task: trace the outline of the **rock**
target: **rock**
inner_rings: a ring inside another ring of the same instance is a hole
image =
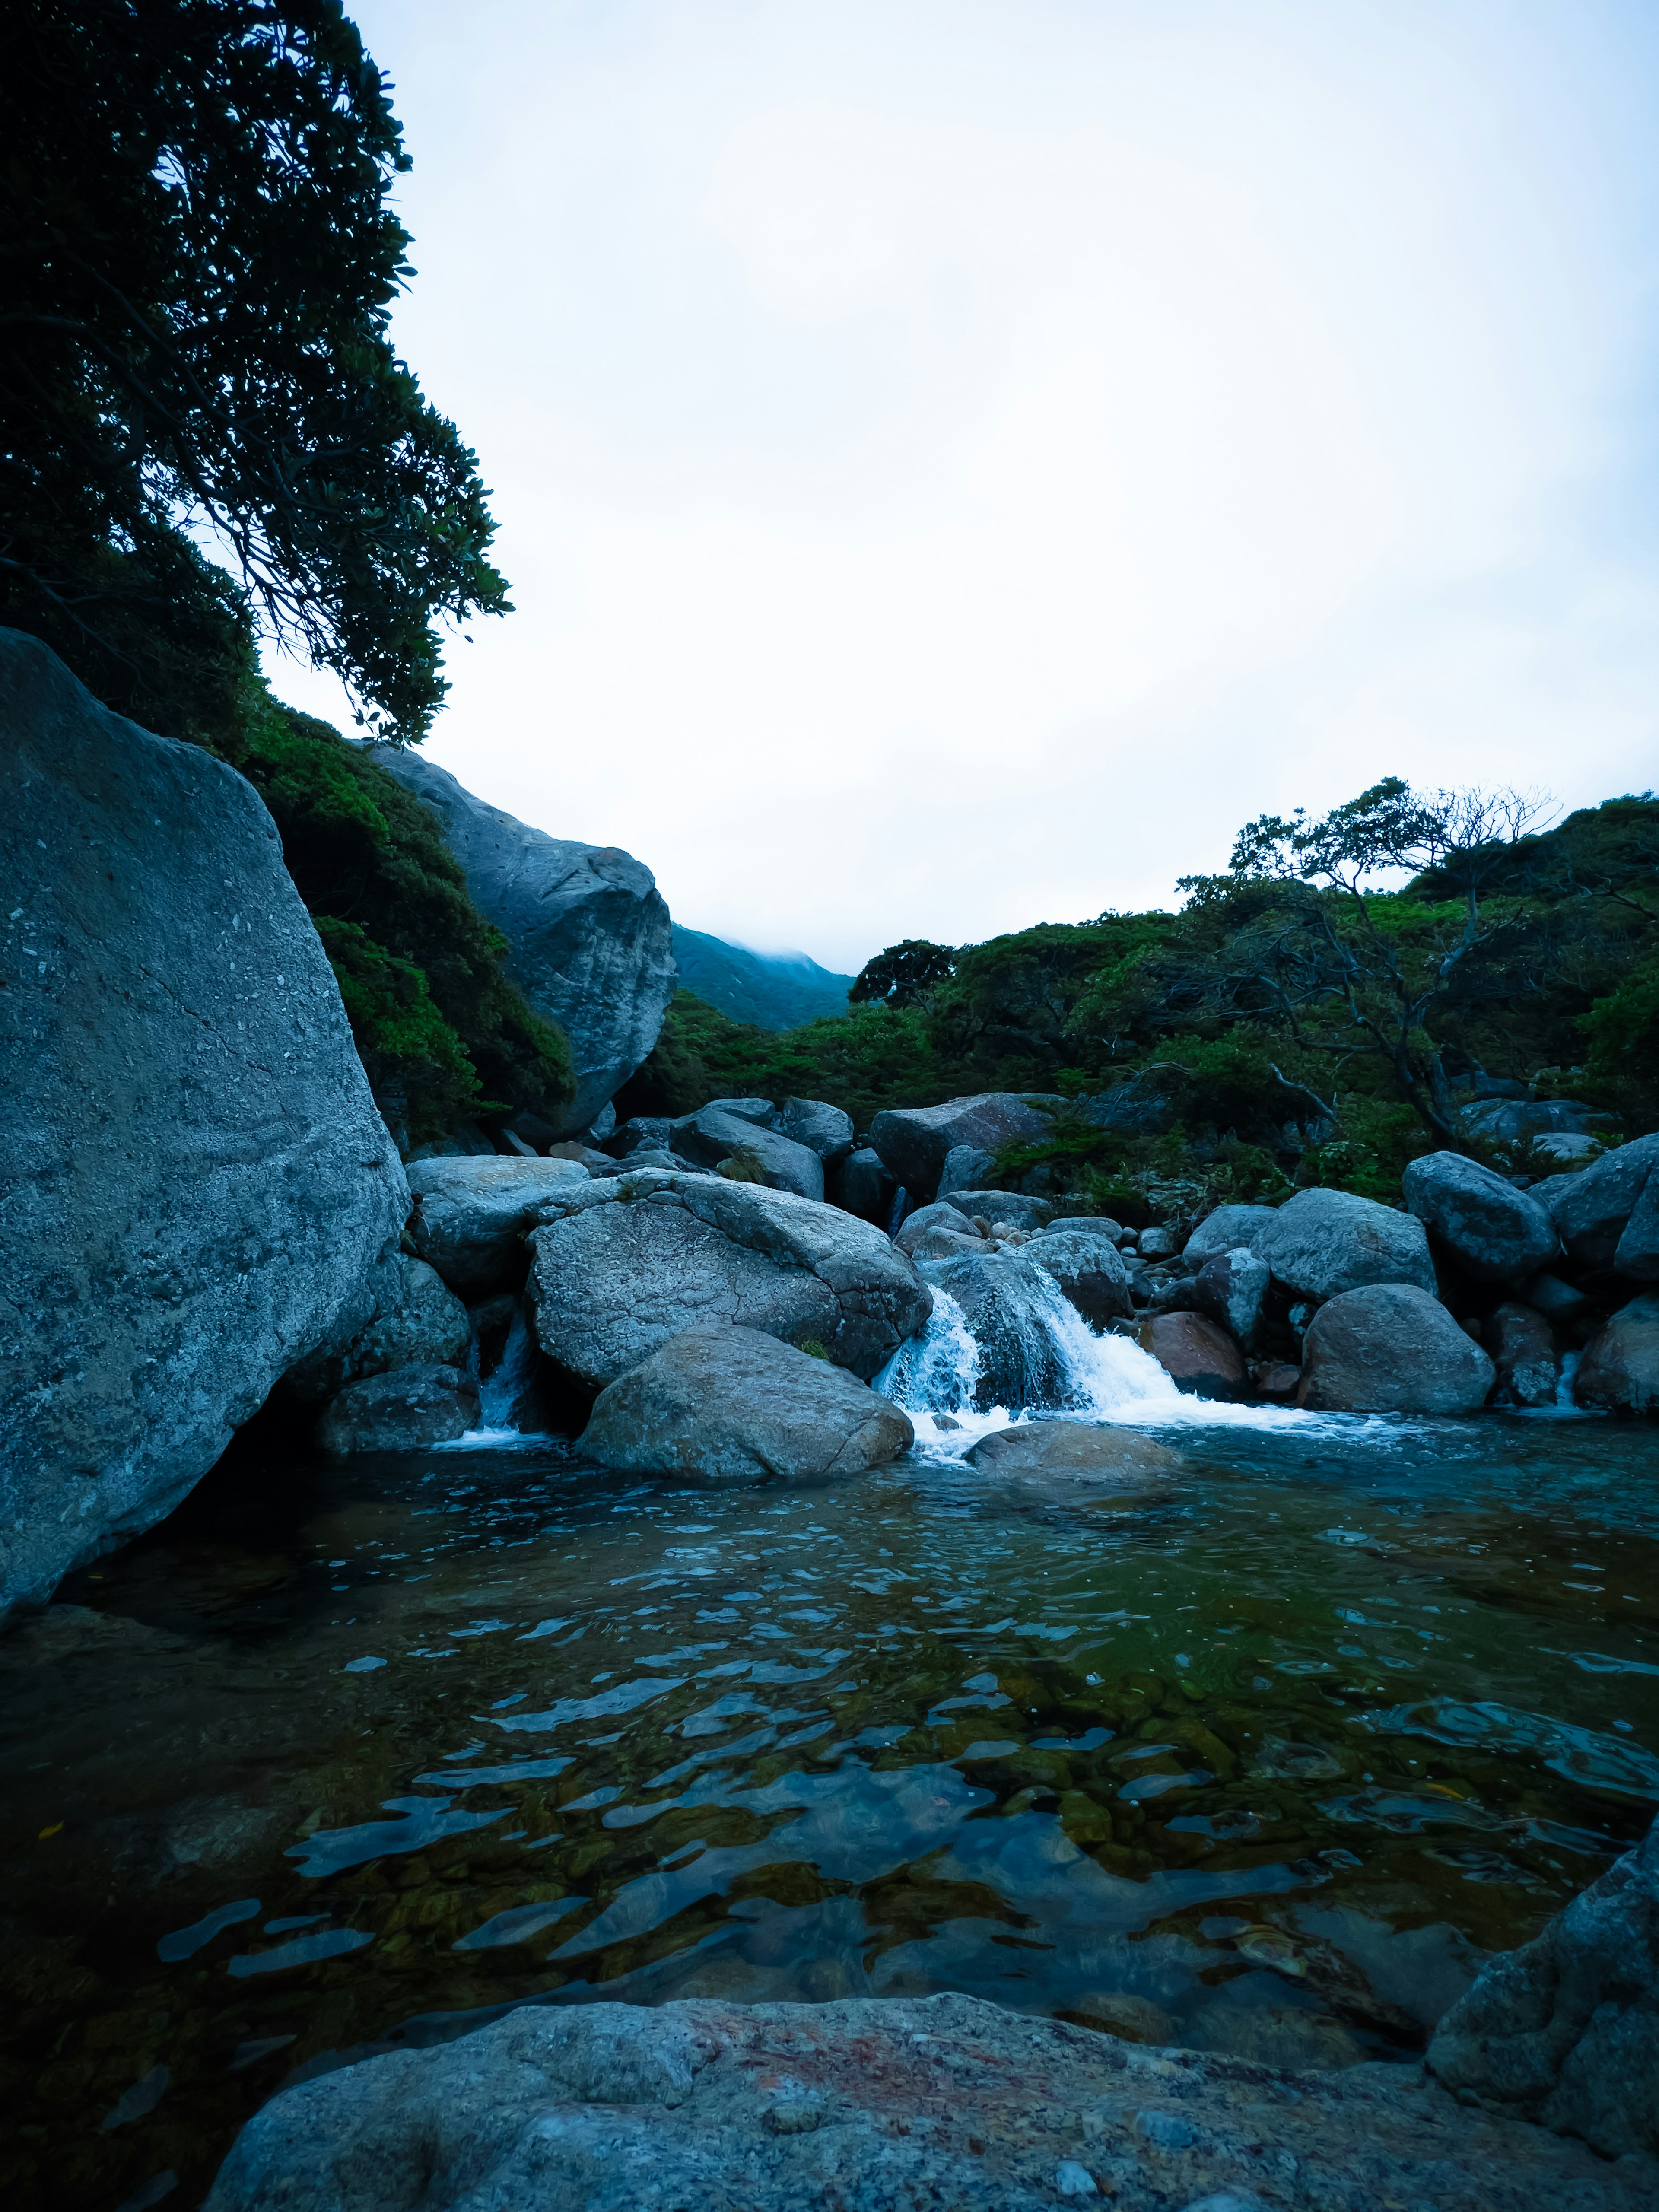
[[[1429,2072],[1456,2094],[1586,2142],[1609,2160],[1659,2153],[1659,1820],[1643,1841],[1552,1918],[1534,1942],[1495,1959],[1442,2019],[1425,2054]]]
[[[412,1209],[406,1234],[417,1255],[432,1266],[453,1290],[474,1297],[523,1285],[529,1264],[524,1237],[537,1220],[541,1202],[558,1188],[589,1182],[580,1164],[564,1158],[524,1160],[495,1157],[486,1160],[468,1158],[425,1160],[414,1169],[410,1179]]]
[[[609,1177],[631,1175],[641,1170],[653,1169],[669,1172],[704,1174],[714,1171],[691,1168],[686,1161],[666,1147],[643,1146],[629,1154],[624,1162],[611,1164]],[[604,1171],[594,1170],[589,1171],[599,1179],[605,1179]]]
[[[942,1200],[921,1207],[907,1216],[893,1240],[898,1249],[913,1257],[918,1243],[933,1229],[943,1229],[959,1236],[967,1235],[977,1236],[969,1218],[955,1206]]]
[[[463,1121],[457,1124],[448,1135],[413,1147],[408,1157],[411,1163],[432,1158],[474,1157],[493,1158],[498,1156],[498,1148],[483,1129],[475,1122]]]
[[[1579,1267],[1626,1269],[1626,1261],[1639,1265],[1646,1261],[1653,1211],[1642,1204],[1659,1156],[1659,1133],[1632,1140],[1608,1152],[1577,1173],[1550,1179],[1534,1187],[1531,1195],[1547,1207],[1568,1258]],[[1625,1245],[1626,1231],[1634,1224],[1637,1232],[1628,1249]]]
[[[1318,1309],[1307,1327],[1297,1404],[1315,1411],[1384,1411],[1440,1414],[1468,1413],[1484,1404],[1494,1382],[1494,1364],[1438,1301],[1414,1285],[1382,1281],[1337,1295]]]
[[[816,1340],[836,1364],[868,1380],[929,1316],[932,1296],[910,1262],[879,1231],[843,1212],[787,1193],[708,1176],[646,1170],[612,1180],[563,1186],[543,1202],[531,1277],[538,1340],[551,1360],[586,1385],[603,1387],[650,1356],[668,1337],[717,1321],[752,1328],[795,1344]]]
[[[1137,1248],[1142,1257],[1151,1260],[1166,1259],[1174,1256],[1182,1250],[1182,1238],[1176,1233],[1165,1226],[1153,1225],[1140,1231],[1137,1240]]]
[[[450,775],[412,749],[380,744],[368,748],[377,762],[434,811],[464,874],[475,907],[508,939],[507,970],[533,1008],[557,1024],[570,1042],[577,1086],[555,1133],[574,1135],[587,1127],[651,1052],[677,984],[669,914],[649,870],[621,849],[554,838],[473,796]]]
[[[1193,1306],[1249,1350],[1260,1328],[1263,1303],[1271,1279],[1267,1262],[1248,1247],[1241,1246],[1209,1256],[1190,1282],[1189,1293]]]
[[[790,1097],[782,1102],[775,1124],[780,1134],[816,1152],[827,1171],[834,1164],[844,1158],[852,1152],[854,1133],[851,1117],[844,1110],[828,1103]]]
[[[887,1110],[877,1115],[871,1127],[870,1142],[899,1183],[919,1200],[935,1194],[946,1158],[954,1148],[965,1146],[994,1154],[1006,1144],[1041,1141],[1049,1134],[1053,1116],[1042,1107],[1057,1108],[1064,1102],[1054,1097],[1032,1104],[1024,1095],[994,1093],[955,1099],[936,1107]]]
[[[831,1168],[827,1177],[827,1194],[840,1207],[884,1230],[891,1216],[899,1186],[872,1148],[864,1147],[854,1150],[837,1168]]]
[[[1409,1211],[1425,1224],[1470,1279],[1481,1283],[1515,1283],[1547,1266],[1560,1249],[1553,1223],[1543,1206],[1499,1175],[1463,1155],[1444,1150],[1412,1160],[1403,1171],[1402,1188]]]
[[[1531,1305],[1510,1301],[1500,1304],[1491,1316],[1482,1336],[1493,1358],[1499,1398],[1522,1407],[1540,1407],[1554,1403],[1559,1373],[1553,1328],[1544,1315]]]
[[[980,1410],[1039,1408],[1060,1405],[1070,1384],[1066,1368],[1044,1316],[1053,1316],[1058,1294],[1054,1283],[1028,1253],[987,1248],[951,1258],[923,1261],[927,1279],[955,1299],[980,1350],[981,1364],[973,1401]]]
[[[674,1125],[671,1143],[674,1152],[691,1164],[732,1176],[733,1179],[793,1192],[809,1200],[822,1201],[824,1193],[823,1165],[817,1153],[752,1119],[711,1104]]]
[[[1213,1209],[1194,1229],[1183,1248],[1183,1255],[1196,1270],[1218,1254],[1241,1247],[1254,1250],[1278,1218],[1278,1209],[1255,1205],[1223,1205]]]
[[[941,1200],[957,1191],[986,1188],[995,1170],[994,1155],[972,1145],[958,1145],[947,1152],[938,1182],[937,1194]]]
[[[1614,1411],[1646,1412],[1659,1410],[1659,1292],[1646,1292],[1615,1312],[1587,1346],[1573,1384],[1577,1402]]]
[[[505,1127],[501,1132],[501,1149],[512,1156],[533,1158],[540,1156],[536,1147],[522,1138],[510,1127]]]
[[[770,1128],[775,1126],[779,1109],[772,1101],[753,1097],[744,1096],[708,1101],[700,1111],[719,1111],[760,1127]],[[696,1117],[683,1115],[681,1122]]]
[[[1425,1231],[1415,1217],[1352,1194],[1324,1188],[1300,1192],[1276,1211],[1273,1221],[1253,1246],[1277,1280],[1301,1297],[1322,1300],[1374,1284],[1407,1284],[1431,1295],[1437,1283]]]
[[[1522,1300],[1547,1316],[1559,1328],[1565,1327],[1586,1316],[1591,1310],[1591,1301],[1583,1291],[1547,1272],[1530,1279],[1522,1288]]]
[[[283,866],[276,830],[250,784],[203,749],[152,734],[100,707],[38,640],[0,629],[0,925],[5,948],[0,1019],[0,1110],[5,1133],[0,1201],[0,1609],[44,1602],[64,1573],[162,1519],[206,1473],[285,1371],[347,1321],[368,1319],[370,1270],[397,1241],[409,1203],[403,1169],[363,1078],[328,960]]]
[[[914,1260],[948,1258],[961,1254],[985,1250],[988,1245],[987,1237],[971,1224],[964,1223],[958,1231],[939,1224],[933,1225],[904,1248]]]
[[[842,1369],[750,1328],[724,1326],[683,1332],[601,1392],[577,1449],[583,1455],[623,1472],[662,1475],[709,1489],[768,1483],[794,1485],[861,1473],[893,1460],[915,1440],[911,1423],[903,1413]]]
[[[812,2004],[744,2004],[706,1998],[647,2006],[603,2002],[521,2006],[458,2040],[370,2057],[281,2091],[247,2122],[219,2172],[205,2208],[211,2212],[630,2212],[651,2207],[753,2212],[1042,2212],[1068,2197],[1111,2203],[1116,2212],[1265,2212],[1268,2204],[1353,2212],[1389,2205],[1470,2212],[1638,2212],[1655,2185],[1651,2163],[1625,2168],[1522,2123],[1463,2108],[1413,2066],[1290,2074],[1222,2055],[1164,2051],[952,1993],[927,1998],[842,1999]],[[1079,1881],[1091,1871],[1085,1856],[1062,1841],[1056,1846]]]
[[[675,1125],[674,1118],[664,1116],[635,1116],[616,1126],[611,1134],[600,1142],[600,1149],[614,1158],[624,1159],[641,1148],[668,1148]]]
[[[568,1140],[549,1146],[547,1158],[574,1160],[592,1177],[608,1177],[617,1174],[617,1164],[611,1157],[581,1142]]]
[[[1023,1424],[988,1435],[964,1455],[979,1472],[1009,1476],[1061,1473],[1139,1486],[1148,1478],[1158,1479],[1177,1473],[1187,1465],[1181,1455],[1131,1430],[1063,1419],[1042,1419]]]
[[[1538,1101],[1487,1097],[1478,1099],[1460,1109],[1460,1118],[1469,1131],[1493,1141],[1540,1138],[1553,1133],[1589,1133],[1598,1127],[1611,1127],[1613,1118],[1578,1100]]]
[[[459,1367],[436,1364],[405,1367],[349,1384],[331,1401],[317,1425],[316,1441],[321,1449],[337,1456],[372,1450],[410,1450],[454,1439],[478,1426],[480,1401],[477,1384]]]
[[[1182,1391],[1208,1398],[1231,1401],[1247,1395],[1247,1370],[1238,1346],[1222,1328],[1201,1314],[1188,1311],[1161,1314],[1143,1324],[1136,1340],[1164,1368]]]
[[[1031,1237],[1025,1253],[1053,1278],[1067,1300],[1097,1328],[1132,1310],[1127,1274],[1115,1243],[1108,1237],[1081,1232],[1074,1224],[1054,1224]]]
[[[1293,1395],[1300,1382],[1300,1367],[1283,1362],[1266,1361],[1253,1365],[1250,1370],[1251,1379],[1258,1393],[1265,1397],[1288,1398]]]
[[[1049,1226],[1054,1216],[1054,1206],[1043,1198],[1006,1192],[975,1188],[953,1192],[949,1203],[970,1218],[977,1216],[994,1223],[1000,1222],[1030,1232]]]
[[[466,1308],[428,1263],[399,1252],[386,1255],[368,1279],[374,1310],[360,1328],[337,1334],[290,1370],[284,1381],[289,1392],[301,1404],[319,1404],[352,1382],[410,1365],[461,1366],[467,1359],[473,1327]]]

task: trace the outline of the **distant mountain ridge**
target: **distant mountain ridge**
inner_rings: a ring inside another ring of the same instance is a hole
[[[671,935],[681,986],[732,1019],[776,1032],[821,1018],[843,1015],[848,1012],[846,994],[854,978],[827,970],[802,952],[763,954],[675,923]]]

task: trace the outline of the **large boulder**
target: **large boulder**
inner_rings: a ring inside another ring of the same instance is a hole
[[[1225,1329],[1202,1314],[1188,1311],[1160,1313],[1142,1325],[1137,1334],[1140,1346],[1164,1367],[1181,1391],[1209,1399],[1235,1401],[1248,1395],[1248,1370],[1239,1346]]]
[[[473,1298],[523,1285],[530,1261],[524,1237],[539,1218],[538,1207],[552,1192],[591,1180],[582,1163],[567,1158],[433,1158],[413,1164],[410,1175],[412,1207],[407,1236],[417,1255],[430,1264],[453,1290]]]
[[[1025,1423],[988,1435],[965,1454],[968,1463],[981,1473],[1016,1478],[1062,1474],[1139,1489],[1179,1472],[1188,1464],[1180,1454],[1130,1429],[1062,1419],[1042,1419]]]
[[[759,1122],[712,1105],[674,1124],[671,1142],[673,1152],[693,1165],[821,1201],[824,1194],[823,1164],[817,1152]]]
[[[1581,1101],[1565,1099],[1546,1101],[1485,1096],[1462,1108],[1459,1115],[1467,1129],[1490,1140],[1514,1141],[1559,1133],[1583,1134],[1613,1126],[1613,1117]]]
[[[1253,1246],[1276,1279],[1301,1297],[1323,1300],[1374,1284],[1407,1284],[1432,1294],[1437,1285],[1425,1231],[1416,1217],[1340,1189],[1316,1188],[1299,1193],[1276,1211],[1273,1221]]]
[[[1524,1407],[1539,1407],[1554,1403],[1559,1372],[1554,1331],[1547,1316],[1532,1305],[1515,1301],[1500,1303],[1486,1324],[1482,1338],[1493,1359],[1497,1374],[1498,1399]]]
[[[1050,1133],[1053,1111],[1064,1103],[1058,1097],[993,1093],[954,1099],[935,1107],[886,1110],[876,1115],[870,1132],[870,1143],[914,1201],[934,1196],[947,1156],[956,1147],[968,1146],[993,1155],[1006,1144],[1041,1141]]]
[[[171,1512],[289,1368],[353,1311],[368,1319],[369,1271],[397,1239],[410,1201],[402,1167],[370,1095],[326,957],[284,867],[276,830],[251,785],[202,749],[155,735],[100,707],[44,644],[0,629],[0,859],[7,950],[0,1006],[0,1609],[44,1600],[70,1566],[109,1549]]]
[[[507,969],[533,1008],[558,1024],[569,1041],[576,1076],[576,1090],[558,1122],[557,1135],[574,1134],[586,1128],[651,1052],[678,981],[669,912],[649,870],[621,849],[556,839],[473,796],[449,774],[413,750],[376,744],[373,757],[434,811],[464,874],[473,904],[507,939]]]
[[[981,1356],[973,1401],[980,1410],[1057,1407],[1065,1402],[1072,1381],[1066,1359],[1050,1322],[1056,1310],[1064,1314],[1054,1283],[1029,1251],[987,1247],[983,1251],[921,1262],[928,1281],[948,1294],[960,1308]]]
[[[1551,1919],[1535,1941],[1494,1960],[1441,2020],[1425,2054],[1429,2072],[1461,2096],[1583,2141],[1609,2160],[1659,2154],[1659,1820],[1642,1842]]]
[[[852,1118],[842,1109],[826,1102],[790,1097],[781,1102],[774,1125],[780,1134],[816,1152],[827,1170],[852,1152],[854,1133]]]
[[[600,1393],[576,1449],[606,1468],[633,1474],[661,1475],[711,1490],[766,1483],[793,1486],[862,1473],[893,1460],[914,1441],[908,1416],[847,1371],[753,1328],[725,1325],[682,1332]]]
[[[1412,1284],[1373,1283],[1334,1297],[1315,1314],[1306,1333],[1297,1404],[1313,1411],[1380,1411],[1438,1414],[1463,1414],[1483,1406],[1494,1383],[1494,1363],[1437,1299]]]
[[[1038,1264],[1053,1278],[1067,1300],[1091,1323],[1100,1328],[1113,1318],[1128,1315],[1132,1306],[1127,1268],[1115,1243],[1109,1237],[1067,1224],[1055,1224],[1031,1237],[1024,1255]]]
[[[932,1232],[939,1231],[983,1242],[968,1218],[952,1204],[941,1200],[921,1207],[907,1215],[893,1240],[897,1249],[913,1258]]]
[[[817,1343],[835,1363],[867,1381],[928,1318],[932,1296],[910,1262],[880,1231],[842,1211],[790,1194],[710,1176],[647,1170],[562,1188],[543,1201],[530,1283],[538,1340],[550,1359],[585,1384],[602,1387],[647,1358],[667,1339],[703,1323],[733,1322],[798,1344]]]
[[[1277,1221],[1279,1209],[1256,1205],[1231,1204],[1216,1206],[1194,1230],[1184,1245],[1182,1255],[1195,1270],[1217,1255],[1241,1247],[1253,1251]]]
[[[1573,1384],[1577,1402],[1612,1411],[1649,1412],[1659,1410],[1659,1292],[1644,1292],[1612,1316],[1587,1346]]]
[[[426,1262],[399,1252],[388,1255],[373,1272],[368,1282],[374,1309],[360,1327],[341,1328],[287,1374],[285,1389],[301,1403],[319,1404],[353,1382],[410,1365],[460,1366],[467,1360],[473,1327],[467,1308]]]
[[[899,1186],[874,1149],[866,1146],[855,1149],[845,1159],[832,1167],[826,1179],[827,1195],[840,1207],[884,1230],[891,1218]]]
[[[1543,1206],[1503,1176],[1462,1154],[1444,1150],[1414,1159],[1407,1165],[1402,1178],[1403,1194],[1411,1212],[1425,1223],[1468,1277],[1480,1283],[1517,1282],[1548,1266],[1560,1250],[1554,1224]]]
[[[362,1451],[413,1450],[459,1438],[479,1425],[480,1397],[478,1384],[465,1370],[452,1365],[422,1364],[378,1374],[349,1385],[332,1399],[316,1426],[316,1441],[321,1449],[337,1457]]]
[[[1580,1267],[1599,1269],[1612,1267],[1644,1279],[1659,1279],[1659,1190],[1650,1205],[1643,1204],[1659,1162],[1659,1133],[1618,1146],[1577,1173],[1552,1177],[1534,1187],[1533,1194],[1546,1206],[1568,1258]]]
[[[957,1145],[946,1154],[938,1181],[936,1196],[944,1200],[957,1190],[976,1189],[988,1186],[994,1172],[995,1162],[993,1154],[972,1145]]]
[[[524,2004],[459,2039],[390,2052],[303,2079],[268,2101],[245,2126],[218,2173],[204,2212],[1046,2212],[1073,2202],[1127,2212],[1313,2212],[1435,2207],[1435,2212],[1650,2212],[1653,2166],[1622,2166],[1520,2122],[1468,2109],[1405,2064],[1290,2073],[1248,2059],[1152,2047],[955,1993],[799,2003]],[[1103,1912],[1114,1884],[1056,1827],[1042,1844],[1044,1865]],[[1060,1974],[1079,1971],[1063,1950],[1044,1954]]]
[[[1260,1255],[1243,1245],[1210,1255],[1187,1285],[1192,1308],[1210,1319],[1247,1350],[1254,1347],[1261,1328],[1264,1302],[1270,1285],[1270,1271]]]

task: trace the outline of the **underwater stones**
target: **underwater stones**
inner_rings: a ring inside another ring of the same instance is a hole
[[[1650,1206],[1643,1204],[1659,1157],[1659,1133],[1624,1144],[1577,1173],[1550,1177],[1533,1193],[1546,1206],[1569,1260],[1582,1268],[1613,1267],[1644,1279],[1659,1276],[1659,1193]]]
[[[820,1201],[824,1194],[823,1164],[817,1152],[756,1120],[712,1105],[674,1124],[670,1148],[690,1164]]]
[[[792,1486],[859,1474],[891,1461],[915,1440],[908,1416],[842,1369],[750,1328],[721,1326],[682,1332],[601,1393],[577,1448],[581,1454],[620,1472],[659,1475],[711,1489],[771,1483]]]
[[[992,1093],[955,1099],[934,1107],[885,1110],[876,1116],[870,1130],[870,1142],[896,1178],[916,1199],[928,1199],[935,1194],[947,1156],[957,1147],[967,1146],[993,1155],[1006,1144],[1040,1142],[1050,1132],[1052,1110],[1062,1103],[1058,1097],[1045,1097],[1035,1104],[1023,1095]]]
[[[1127,1269],[1114,1242],[1107,1237],[1079,1231],[1070,1224],[1056,1224],[1032,1237],[1025,1249],[1027,1257],[1036,1261],[1053,1278],[1067,1300],[1096,1327],[1130,1312],[1132,1304]]]
[[[1608,2160],[1659,2153],[1659,1820],[1643,1841],[1552,1918],[1534,1942],[1494,1959],[1441,2021],[1425,2054],[1429,2072],[1457,2094],[1583,2140]]]
[[[541,1348],[567,1373],[592,1388],[609,1384],[688,1328],[721,1322],[754,1328],[796,1344],[817,1340],[833,1363],[867,1380],[927,1320],[932,1296],[910,1261],[880,1231],[842,1211],[789,1193],[693,1172],[642,1171],[562,1187],[542,1201],[529,1285]]]
[[[1160,1313],[1144,1323],[1136,1335],[1140,1346],[1160,1364],[1182,1391],[1212,1399],[1234,1400],[1247,1395],[1247,1368],[1238,1346],[1222,1327],[1201,1314],[1188,1311]]]
[[[1260,1325],[1262,1307],[1271,1279],[1267,1263],[1248,1247],[1240,1246],[1209,1255],[1191,1281],[1188,1294],[1195,1309],[1230,1334],[1240,1345],[1249,1349]]]
[[[1347,1192],[1322,1188],[1300,1192],[1275,1212],[1273,1221],[1253,1247],[1276,1279],[1300,1297],[1324,1300],[1374,1284],[1402,1284],[1433,1294],[1436,1280],[1425,1231],[1417,1218]]]
[[[1276,1208],[1253,1205],[1231,1204],[1217,1206],[1194,1228],[1182,1249],[1182,1255],[1195,1270],[1219,1254],[1241,1247],[1253,1250],[1278,1218]]]
[[[459,1365],[466,1360],[473,1327],[466,1308],[427,1263],[400,1252],[388,1255],[372,1273],[368,1284],[374,1310],[362,1327],[336,1334],[290,1370],[283,1380],[289,1394],[301,1403],[319,1403],[353,1381],[409,1365]]]
[[[1530,1305],[1507,1300],[1497,1308],[1486,1324],[1482,1338],[1492,1354],[1497,1371],[1498,1397],[1522,1407],[1539,1407],[1553,1403],[1559,1372],[1553,1331],[1547,1316]]]
[[[1632,2212],[1650,2197],[1653,2168],[1623,2169],[1521,2123],[1462,2107],[1412,2067],[1376,2065],[1328,2075],[1139,2044],[955,1995],[753,2005],[702,1998],[650,2007],[605,2002],[524,2006],[457,2040],[371,2057],[281,2091],[246,2124],[218,2173],[206,2212],[638,2212],[643,2203],[776,2212],[832,2203],[842,2212],[1036,2212],[1070,2197],[1110,2203],[1121,2212],[1302,2204],[1350,2212],[1379,2205],[1434,2205],[1437,2212],[1532,2212],[1543,2196],[1553,2212]]]
[[[1131,1430],[1062,1419],[1025,1422],[986,1437],[966,1454],[967,1462],[982,1473],[1018,1477],[1053,1474],[1136,1485],[1178,1473],[1185,1463],[1181,1455]]]
[[[1494,1364],[1437,1300],[1412,1284],[1372,1283],[1333,1297],[1313,1316],[1304,1338],[1303,1370],[1296,1402],[1310,1411],[1364,1411],[1453,1414],[1469,1413],[1484,1404],[1494,1382]]]
[[[1443,1150],[1411,1161],[1403,1171],[1402,1188],[1408,1208],[1430,1229],[1468,1277],[1480,1283],[1518,1281],[1547,1266],[1560,1250],[1554,1224],[1543,1206],[1503,1176],[1461,1154]]]
[[[495,1157],[427,1159],[413,1165],[410,1183],[414,1206],[406,1233],[417,1255],[433,1267],[451,1289],[475,1297],[522,1285],[529,1261],[523,1237],[536,1221],[540,1203],[560,1186],[589,1182],[588,1171],[580,1163],[567,1158],[513,1158]]]
[[[316,1426],[316,1441],[321,1449],[337,1457],[361,1451],[413,1449],[457,1438],[477,1425],[480,1403],[477,1384],[465,1371],[453,1365],[408,1366],[349,1384],[331,1401]]]
[[[1576,1401],[1611,1411],[1638,1413],[1659,1411],[1659,1292],[1646,1292],[1622,1307],[1610,1317],[1588,1346],[1573,1384]]]

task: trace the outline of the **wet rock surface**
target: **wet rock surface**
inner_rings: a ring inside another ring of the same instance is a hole
[[[1582,1404],[1615,1412],[1642,1413],[1659,1409],[1659,1293],[1648,1292],[1626,1304],[1605,1323],[1587,1348],[1574,1385],[1574,1396]]]
[[[1115,1243],[1108,1237],[1079,1231],[1068,1224],[1057,1224],[1033,1236],[1025,1254],[1052,1276],[1066,1298],[1090,1322],[1097,1327],[1131,1312],[1131,1300],[1127,1271]]]
[[[474,1326],[466,1308],[429,1265],[403,1252],[389,1255],[371,1273],[368,1288],[374,1304],[371,1316],[362,1327],[337,1334],[289,1371],[284,1380],[287,1393],[302,1404],[317,1404],[354,1381],[410,1365],[465,1365]]]
[[[470,1376],[455,1366],[428,1364],[407,1366],[350,1384],[332,1399],[316,1426],[319,1448],[334,1456],[367,1451],[400,1451],[454,1440],[478,1425],[480,1402],[478,1387]]]
[[[1321,1307],[1308,1328],[1297,1404],[1312,1411],[1373,1411],[1449,1414],[1472,1412],[1484,1404],[1494,1382],[1494,1364],[1438,1301],[1410,1285],[1382,1282],[1342,1294]]]
[[[1244,1395],[1248,1379],[1245,1364],[1237,1345],[1225,1329],[1198,1312],[1179,1311],[1158,1315],[1141,1327],[1138,1337],[1142,1348],[1157,1359],[1182,1390],[1213,1399],[1231,1400]]]
[[[1134,1431],[1063,1419],[1046,1419],[1021,1424],[985,1437],[966,1454],[969,1464],[983,1473],[1014,1476],[1058,1474],[1139,1487],[1178,1473],[1184,1462],[1179,1452]]]

